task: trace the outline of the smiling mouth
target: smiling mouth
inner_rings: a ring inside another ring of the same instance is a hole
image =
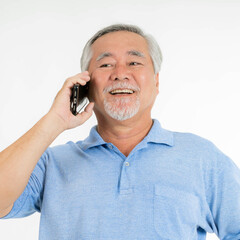
[[[116,89],[109,92],[111,95],[120,95],[124,94],[129,95],[134,93],[136,91],[134,91],[130,89]]]

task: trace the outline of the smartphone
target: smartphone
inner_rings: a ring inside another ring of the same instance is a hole
[[[72,113],[72,114],[76,116],[85,106],[88,102],[88,97],[87,99],[88,94],[89,82],[87,82],[86,85],[83,86],[79,84],[76,84],[73,86],[70,101],[70,109]]]

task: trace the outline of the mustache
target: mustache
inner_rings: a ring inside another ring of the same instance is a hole
[[[140,91],[140,88],[138,86],[130,84],[131,83],[125,82],[118,82],[116,83],[115,83],[106,87],[103,89],[103,93],[107,93],[116,89],[130,89],[134,91]]]

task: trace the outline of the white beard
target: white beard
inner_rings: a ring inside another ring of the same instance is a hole
[[[132,98],[123,97],[121,98],[116,98],[115,101],[108,101],[105,97],[104,102],[104,108],[108,115],[117,120],[123,121],[132,117],[139,111],[140,105],[140,101],[138,95],[137,98],[134,102],[131,100]]]

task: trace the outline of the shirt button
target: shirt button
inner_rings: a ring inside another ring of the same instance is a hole
[[[113,149],[113,146],[109,144],[108,147],[111,149]]]
[[[127,162],[126,161],[125,166],[129,166],[129,162]]]

